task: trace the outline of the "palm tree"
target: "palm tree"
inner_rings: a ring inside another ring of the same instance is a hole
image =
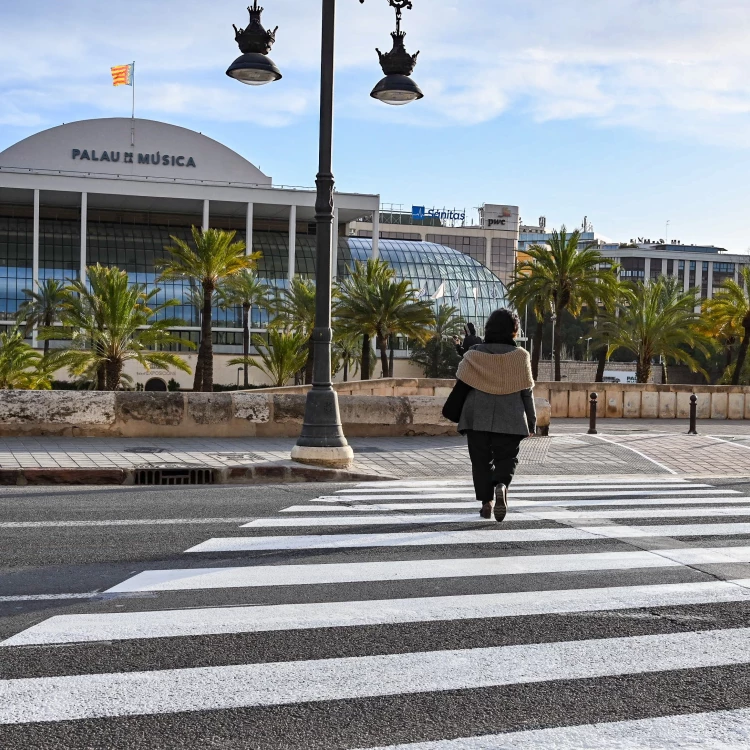
[[[559,233],[554,229],[547,246],[533,245],[526,251],[531,260],[521,262],[517,268],[517,275],[528,274],[535,278],[541,294],[548,295],[551,310],[557,317],[554,340],[555,380],[561,380],[560,362],[563,322],[562,312],[566,310],[577,317],[585,306],[592,310],[601,304],[607,307],[611,306],[617,289],[617,274],[593,243],[579,249],[580,233],[579,229],[568,235],[563,225]]]
[[[263,336],[256,334],[253,338],[253,344],[258,351],[260,361],[250,358],[250,364],[257,367],[272,380],[272,386],[282,387],[304,367],[307,356],[307,338],[303,332],[297,331],[286,331],[273,327],[268,330],[268,342]],[[230,360],[229,365],[245,364],[248,360],[244,358]]]
[[[177,344],[193,345],[169,332],[181,323],[178,319],[162,317],[163,310],[179,305],[177,300],[169,300],[162,304],[152,306],[152,300],[161,290],[156,288],[147,293],[145,284],[130,284],[127,273],[117,268],[98,265],[87,269],[88,284],[79,280],[73,281],[66,291],[66,301],[61,313],[62,326],[41,329],[40,336],[45,339],[59,339],[71,341],[71,345],[60,353],[60,361],[75,377],[96,372],[99,389],[112,390],[119,388],[125,361],[135,360],[147,370],[154,366],[158,368],[175,367],[189,373],[191,369],[178,354],[156,350],[159,346]],[[101,381],[102,372],[104,376],[103,387]]]
[[[660,356],[688,365],[694,372],[702,369],[692,350],[708,351],[710,341],[699,329],[700,314],[695,312],[698,299],[696,289],[685,291],[663,278],[657,280],[634,284],[628,304],[619,307],[619,315],[612,312],[603,313],[597,332],[598,345],[607,342],[610,353],[621,347],[634,353],[637,358],[636,378],[639,383],[649,383],[653,358]]]
[[[213,368],[212,315],[214,295],[222,281],[245,270],[254,268],[261,253],[245,254],[246,247],[244,241],[235,241],[236,232],[213,229],[200,230],[193,226],[192,231],[193,247],[187,242],[174,236],[170,236],[174,244],[166,248],[172,256],[157,263],[163,269],[159,280],[194,280],[200,284],[203,292],[203,305],[201,319],[201,339],[195,372],[193,390],[208,392],[213,391]]]
[[[315,323],[315,312],[316,289],[315,282],[306,278],[294,276],[288,289],[284,289],[278,304],[278,316],[274,324],[302,333],[305,338],[305,349],[307,353],[307,357],[300,369],[304,369],[304,382],[308,384],[312,382],[313,354],[313,344],[312,335]]]
[[[37,290],[24,289],[23,293],[28,297],[19,307],[16,320],[25,322],[24,332],[26,336],[34,328],[51,327],[57,318],[66,298],[65,291],[65,283],[55,279],[46,279],[43,283],[37,282]],[[49,340],[44,340],[44,355],[47,356],[49,352]]]
[[[507,289],[509,302],[517,310],[521,311],[530,306],[536,323],[532,344],[532,375],[535,381],[538,377],[539,363],[542,351],[544,326],[545,318],[551,307],[552,293],[552,286],[548,275],[537,271],[528,262],[519,265],[514,271],[514,275]]]
[[[361,336],[362,344],[360,366],[360,376],[362,380],[369,380],[371,375],[372,338],[377,335],[375,323],[377,316],[377,305],[375,288],[377,284],[395,278],[395,273],[385,260],[371,258],[365,263],[356,260],[351,274],[336,286],[336,303],[334,308],[335,324],[337,331],[344,335]]]
[[[707,321],[714,335],[727,341],[729,351],[727,366],[731,366],[731,345],[734,340],[741,340],[731,381],[733,385],[739,384],[740,379],[750,343],[750,268],[746,266],[741,268],[743,286],[731,279],[726,280],[712,300],[708,300],[706,304]]]
[[[24,333],[16,326],[4,331],[0,336],[0,389],[39,390],[49,390],[51,386],[51,379],[54,368],[53,358],[44,357],[24,341]]]
[[[351,373],[355,375],[359,364],[358,357],[362,350],[361,337],[355,334],[342,334],[336,330],[333,343],[333,355],[336,359],[337,367],[332,368],[337,372],[339,367],[343,370],[343,381],[347,382]]]
[[[374,287],[374,301],[377,314],[375,321],[376,345],[380,352],[383,377],[393,377],[392,364],[388,354],[388,342],[390,337],[399,334],[421,342],[428,338],[430,330],[436,324],[431,302],[418,300],[416,291],[409,280],[397,281],[393,279],[381,279]]]
[[[460,333],[465,322],[457,307],[442,304],[438,309],[430,337],[425,343],[417,343],[413,348],[410,360],[424,369],[425,376],[429,378],[447,378],[454,377],[459,361],[459,356],[452,338]]]
[[[225,307],[241,306],[242,310],[243,342],[243,356],[246,360],[244,366],[244,387],[249,388],[250,323],[250,313],[252,306],[267,310],[271,307],[272,303],[268,296],[272,293],[272,288],[259,280],[256,274],[252,270],[246,269],[229,278],[220,289],[221,305]]]

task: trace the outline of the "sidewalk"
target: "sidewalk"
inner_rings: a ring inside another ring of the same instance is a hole
[[[554,420],[551,438],[533,438],[522,443],[520,475],[682,474],[688,476],[713,475],[750,475],[750,422],[704,421],[698,424],[699,436],[687,436],[687,423],[675,420],[600,420],[598,436],[587,435],[587,420]],[[206,468],[224,470],[218,474],[242,482],[264,477],[286,482],[292,478],[288,469],[298,473],[297,481],[336,480],[348,477],[336,474],[314,475],[308,468],[288,463],[294,439],[55,438],[51,437],[0,438],[0,470],[6,474],[5,484],[16,484],[11,472],[28,470],[41,483],[69,483],[68,478],[84,479],[87,473],[100,483],[122,483],[138,469]],[[354,438],[350,441],[355,451],[355,474],[395,478],[466,477],[471,473],[464,438],[457,437]]]

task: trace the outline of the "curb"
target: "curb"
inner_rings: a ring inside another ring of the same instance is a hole
[[[242,485],[328,482],[337,483],[379,481],[393,480],[398,478],[388,475],[379,475],[355,471],[303,465],[289,461],[251,466],[212,467],[193,465],[188,467],[181,465],[169,466],[175,469],[207,469],[213,471],[214,485]],[[156,470],[166,468],[164,464],[157,466],[142,466],[125,469],[62,468],[58,467],[48,468],[0,469],[0,486],[97,486],[110,485],[131,486],[136,485],[136,475],[145,469]],[[166,484],[144,484],[139,486],[173,486]],[[208,485],[183,485],[178,486],[212,486]]]

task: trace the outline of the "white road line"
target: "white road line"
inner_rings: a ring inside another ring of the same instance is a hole
[[[197,553],[243,551],[346,549],[377,547],[424,546],[470,544],[514,543],[544,541],[565,541],[597,538],[596,534],[587,530],[566,528],[515,530],[490,530],[410,532],[360,534],[333,534],[317,535],[213,538],[187,549],[185,553]],[[606,527],[612,529],[625,527]]]
[[[575,478],[554,477],[544,478],[520,477],[514,479],[514,484],[562,484],[583,485],[607,483],[612,484],[631,484],[635,482],[646,481],[642,474],[632,476],[615,478],[609,476],[589,477],[583,476]],[[463,480],[447,479],[445,480],[397,480],[379,481],[375,485],[371,482],[357,484],[356,487],[365,488],[376,486],[386,488],[393,487],[429,487],[454,486],[458,484],[470,486],[471,480]],[[680,477],[658,475],[649,477],[647,481],[652,484],[666,483],[670,484],[681,483],[687,483],[689,480]]]
[[[668,496],[672,497],[695,496],[710,496],[739,494],[738,490],[717,489],[653,490],[617,490],[575,491],[571,492],[565,491],[537,492],[516,491],[512,487],[510,491],[514,498],[559,498],[615,497],[657,497]],[[340,495],[324,496],[315,499],[314,502],[346,502],[354,500],[367,500],[373,498],[380,501],[389,500],[404,500],[415,499],[414,494],[347,494],[344,490]],[[452,491],[424,494],[416,496],[425,499],[454,499],[475,498],[474,492],[466,492]]]
[[[524,512],[512,511],[507,514],[504,523],[525,522],[540,520],[565,521],[607,519],[686,518],[708,517],[713,518],[723,516],[735,517],[750,516],[750,507],[730,507],[707,508],[620,510],[590,511],[542,510],[528,509]],[[447,523],[477,523],[485,521],[476,512],[459,514],[440,514],[428,513],[404,515],[359,516],[317,516],[268,518],[258,519],[244,525],[240,528],[334,527],[343,526],[436,524]],[[349,508],[337,508],[333,510],[345,511]],[[485,522],[494,524],[494,520]]]
[[[558,750],[641,750],[645,748],[665,750],[700,750],[707,747],[713,750],[739,750],[750,746],[750,709],[732,710],[574,726],[558,727],[438,741],[432,741],[373,748],[369,750],[539,750],[543,748]]]
[[[511,494],[509,505],[514,508],[586,507],[609,506],[661,506],[750,504],[750,497],[681,498],[637,499],[614,499],[544,501],[514,500]],[[478,508],[478,501],[392,503],[382,504],[375,503],[367,504],[326,506],[322,505],[298,505],[283,509],[281,513],[302,512],[316,513],[325,512],[364,512],[406,510],[417,510],[436,511],[454,509]]]
[[[255,706],[292,705],[307,702],[469,689],[512,684],[521,684],[692,669],[747,663],[750,651],[750,629],[731,629],[486,648],[254,664],[122,673],[117,672],[71,676],[0,680],[0,723],[9,724],[228,709]]]
[[[646,454],[638,450],[627,443],[618,442],[606,438],[601,435],[593,435],[594,438],[609,444],[632,451],[644,459],[663,469],[673,475],[678,475],[677,471],[660,462],[655,460]]]
[[[336,494],[344,495],[351,494],[379,494],[385,489],[392,492],[397,490],[418,497],[425,493],[455,491],[473,491],[473,484],[457,482],[449,486],[413,488],[401,487],[383,488],[377,485],[377,487],[345,489],[339,490]],[[578,488],[583,491],[600,490],[627,490],[654,489],[654,485],[650,483],[639,482],[630,484],[616,484],[606,483],[594,485],[589,484]],[[566,490],[577,489],[573,484],[547,484],[543,485],[521,484],[515,481],[511,484],[513,489],[521,489],[525,491],[532,491]],[[687,483],[675,484],[658,484],[658,490],[672,489],[678,492],[693,488],[717,488],[708,484]]]
[[[431,514],[384,516],[354,516],[346,517],[336,516],[295,518],[291,517],[259,519],[243,525],[241,528],[277,528],[327,526],[389,525],[397,525],[443,523],[462,523],[475,522],[495,523],[494,519],[490,521],[480,518],[477,507],[474,513],[450,514]],[[532,521],[536,519],[526,517],[513,517],[509,514],[505,521]],[[335,510],[345,510],[340,507]]]
[[[72,521],[0,522],[0,528],[23,528],[90,527],[156,525],[185,525],[194,524],[198,525],[215,524],[226,524],[243,523],[251,520],[253,516],[225,518],[188,518],[166,519],[131,519],[109,520],[90,521],[76,520]]]
[[[89,599],[100,595],[102,592],[91,592],[87,593],[74,593],[52,594],[26,595],[18,595],[0,596],[0,603],[8,603],[30,601],[65,600],[72,599]]]
[[[523,530],[488,529],[449,531],[376,533],[368,534],[332,534],[316,535],[237,537],[213,538],[188,549],[185,553],[197,553],[243,551],[344,549],[378,547],[419,546],[445,546],[467,544],[530,543],[542,541],[592,540],[601,537],[617,539],[628,538],[697,536],[728,536],[750,534],[750,523],[739,522],[715,524],[686,524],[635,526],[615,525],[572,528],[527,529]]]
[[[615,552],[448,559],[353,563],[342,563],[151,570],[144,571],[109,589],[104,593],[192,590],[330,584],[381,581],[399,581],[484,576],[521,575],[548,573],[618,570],[673,567],[686,565],[729,564],[750,561],[750,546],[733,547],[683,548],[653,551],[619,551]]]
[[[4,647],[225,634],[421,622],[537,615],[750,601],[750,579],[732,582],[716,581],[701,583],[672,584],[474,595],[282,605],[231,607],[120,613],[65,615],[52,617],[0,643]]]

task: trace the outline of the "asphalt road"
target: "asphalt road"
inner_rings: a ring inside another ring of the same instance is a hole
[[[407,746],[413,750],[476,750],[480,748],[533,748],[748,747],[750,741],[750,481],[686,480],[663,475],[614,481],[522,477],[514,488],[510,514],[502,525],[479,520],[465,480],[367,485],[301,485],[231,488],[10,488],[0,490],[0,748],[375,748]]]

